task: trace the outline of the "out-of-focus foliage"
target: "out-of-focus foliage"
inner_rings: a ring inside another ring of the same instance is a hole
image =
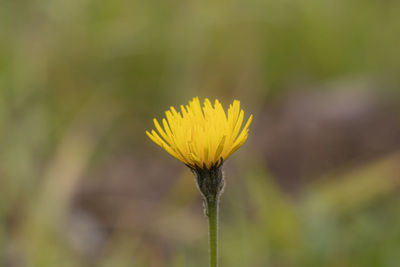
[[[389,94],[395,104],[400,81],[400,53],[397,48],[400,41],[400,1],[358,0],[175,1],[33,0],[1,0],[0,8],[0,265],[9,267],[86,266],[156,266],[205,266],[207,261],[206,221],[201,210],[201,202],[190,173],[147,141],[143,131],[151,127],[151,118],[173,105],[184,103],[194,96],[218,98],[226,105],[234,98],[240,99],[247,112],[255,114],[255,122],[248,144],[226,164],[227,186],[222,201],[221,226],[221,266],[350,266],[398,266],[400,245],[399,142],[387,149],[381,149],[386,140],[372,125],[363,132],[373,134],[374,148],[348,159],[349,144],[344,136],[338,144],[348,148],[334,159],[338,164],[329,170],[307,165],[297,190],[286,190],[280,186],[282,179],[289,180],[294,177],[281,177],[274,172],[262,144],[269,130],[264,127],[264,114],[274,100],[297,94],[300,88],[336,88],[340,85],[360,84],[377,99]],[[307,114],[300,114],[294,123],[314,129]],[[273,163],[284,169],[294,168],[289,159]],[[337,110],[344,111],[355,102],[340,101]],[[310,145],[298,153],[308,156],[318,149]],[[346,121],[366,119],[342,116]],[[312,113],[320,114],[321,110],[313,107]],[[298,135],[295,142],[305,141]],[[283,115],[288,106],[282,105]],[[397,118],[400,112],[389,115]]]

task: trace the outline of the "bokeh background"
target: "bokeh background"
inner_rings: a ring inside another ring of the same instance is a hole
[[[194,96],[218,98],[225,106],[239,98],[247,115],[254,114],[249,141],[225,163],[227,186],[221,202],[220,243],[221,266],[325,267],[397,267],[400,260],[400,17],[400,2],[391,0],[306,0],[196,1],[14,0],[1,0],[0,9],[0,267],[94,266],[185,267],[207,266],[207,222],[192,175],[185,167],[155,145],[145,135],[145,130],[152,128],[152,117],[160,117],[167,108],[185,103]]]

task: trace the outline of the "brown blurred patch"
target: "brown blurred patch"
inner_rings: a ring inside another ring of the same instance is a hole
[[[122,152],[110,158],[92,173],[88,179],[84,179],[76,196],[73,213],[89,216],[96,222],[92,225],[95,233],[104,237],[97,240],[104,245],[97,244],[97,251],[90,251],[91,256],[100,254],[105,244],[120,235],[130,233],[130,238],[138,238],[142,240],[144,246],[152,248],[156,244],[160,245],[157,251],[164,254],[167,250],[163,247],[163,243],[159,236],[155,237],[154,233],[160,209],[163,205],[163,200],[167,195],[180,171],[179,164],[164,158],[169,156],[161,154],[160,158],[151,156],[145,153],[138,155],[131,152],[127,154]],[[88,254],[83,249],[82,254]],[[81,248],[86,246],[82,243]],[[158,239],[158,242],[151,242]]]
[[[339,168],[344,168],[370,160],[400,149],[400,139],[399,106],[396,100],[387,95],[377,95],[376,91],[360,86],[345,85],[338,88],[331,88],[324,90],[303,90],[279,99],[264,109],[255,121],[255,139],[260,151],[264,156],[267,165],[272,173],[279,181],[281,185],[290,190],[294,190],[308,179]]]

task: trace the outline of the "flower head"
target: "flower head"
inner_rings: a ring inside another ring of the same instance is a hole
[[[243,128],[244,111],[240,109],[240,103],[237,99],[230,105],[227,114],[225,112],[220,102],[215,100],[214,105],[206,98],[202,107],[197,97],[191,100],[188,105],[180,107],[180,112],[176,111],[174,107],[165,112],[166,118],[162,119],[163,128],[155,118],[154,123],[158,133],[154,129],[151,132],[145,131],[149,138],[173,156],[188,166],[193,169],[197,169],[218,167],[245,142],[248,136],[248,129],[252,119],[252,114]]]

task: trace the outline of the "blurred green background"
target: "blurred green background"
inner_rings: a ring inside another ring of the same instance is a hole
[[[0,266],[12,267],[83,266],[194,267],[207,265],[207,222],[192,175],[187,168],[160,149],[145,136],[145,130],[152,128],[152,117],[162,117],[164,109],[188,102],[193,96],[219,98],[225,107],[235,99],[240,99],[246,114],[255,114],[248,142],[225,163],[227,186],[221,202],[220,245],[221,266],[288,267],[326,266],[355,267],[399,266],[400,252],[400,72],[400,2],[391,0],[294,0],[208,1],[1,0],[0,11]]]

